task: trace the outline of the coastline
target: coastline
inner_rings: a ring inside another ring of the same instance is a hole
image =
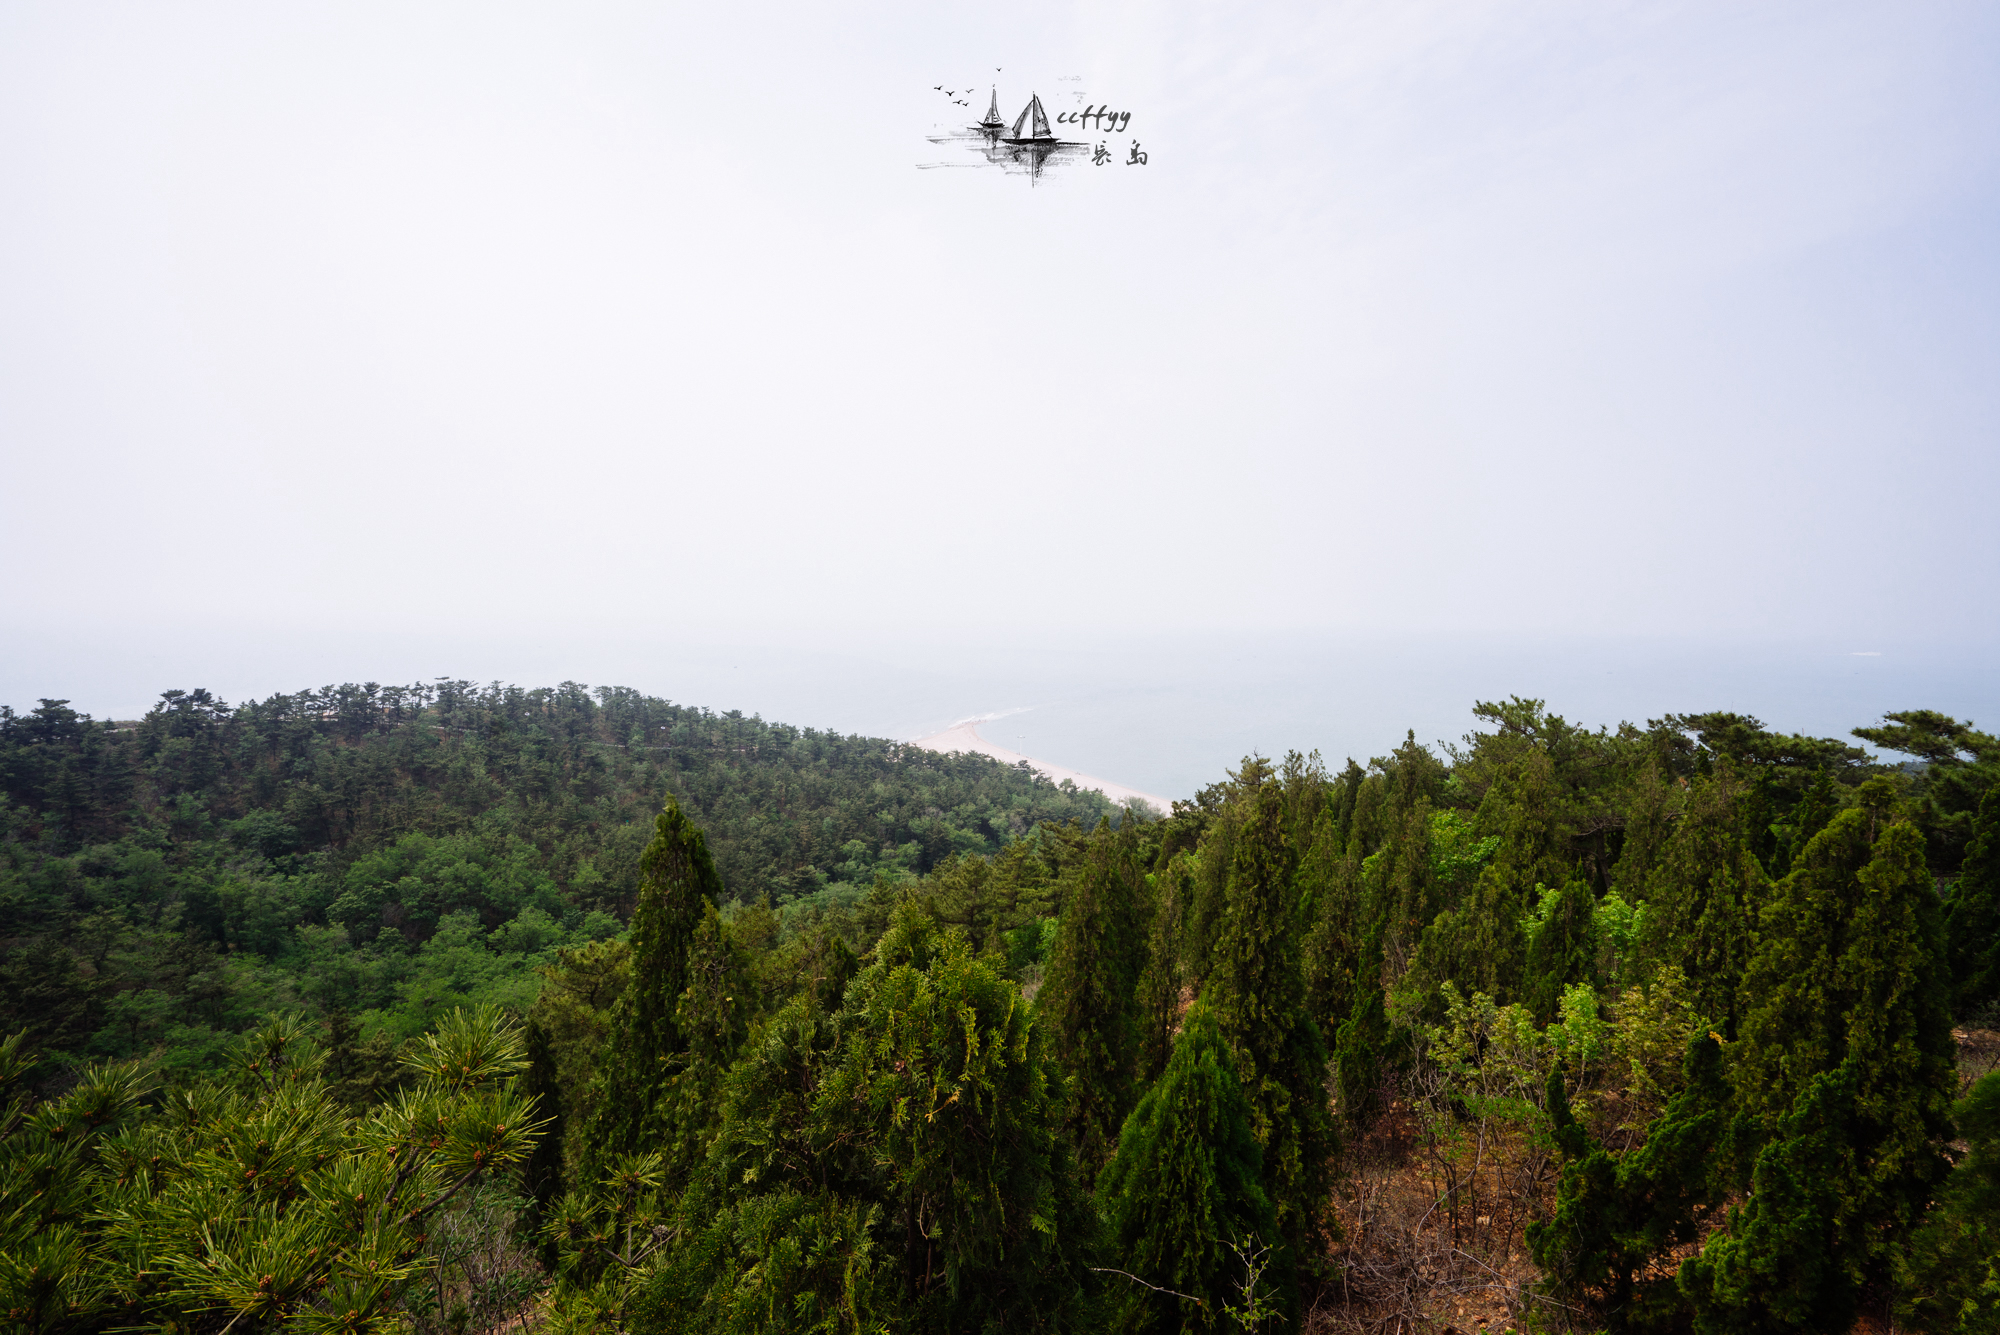
[[[1009,764],[1023,763],[1058,784],[1069,779],[1077,788],[1096,790],[1120,805],[1136,800],[1156,809],[1162,817],[1172,813],[1172,800],[1061,766],[1046,763],[994,744],[981,737],[977,729],[982,719],[964,720],[941,733],[916,740],[909,744],[942,753],[967,752],[985,755]]]

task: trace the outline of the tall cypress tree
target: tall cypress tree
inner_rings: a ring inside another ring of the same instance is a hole
[[[1698,1335],[1790,1335],[1794,1332],[1838,1332],[1850,1329],[1855,1320],[1859,1287],[1854,1268],[1844,1262],[1842,1236],[1856,1222],[1841,1189],[1852,1175],[1856,1134],[1854,1069],[1846,1065],[1812,1078],[1770,1144],[1757,1156],[1750,1200],[1732,1216],[1729,1228],[1683,1265],[1678,1283],[1694,1307]]]
[[[1644,891],[1647,910],[1645,953],[1658,963],[1679,965],[1696,987],[1696,1006],[1729,1036],[1735,1036],[1740,996],[1757,994],[1739,988],[1756,943],[1759,911],[1769,893],[1769,880],[1745,841],[1732,793],[1736,782],[1726,762],[1718,762],[1716,776],[1695,779],[1679,821],[1663,847]]]
[[[1123,1126],[1115,1157],[1100,1178],[1098,1190],[1113,1254],[1136,1281],[1130,1289],[1112,1292],[1117,1329],[1143,1333],[1227,1330],[1222,1310],[1244,1277],[1236,1246],[1260,1238],[1268,1245],[1278,1232],[1275,1217],[1262,1185],[1262,1155],[1250,1125],[1250,1105],[1235,1074],[1233,1057],[1206,1000],[1198,1000],[1189,1012],[1166,1071]]]
[[[1528,1004],[1542,1026],[1551,1023],[1556,1017],[1565,987],[1578,982],[1596,984],[1599,946],[1594,917],[1596,898],[1588,882],[1578,875],[1565,883],[1547,917],[1538,921],[1529,941],[1527,962]]]
[[[710,912],[723,887],[702,835],[671,796],[656,821],[654,837],[641,857],[641,885],[631,924],[632,981],[617,1003],[597,1071],[601,1094],[586,1143],[586,1165],[593,1170],[614,1156],[658,1150],[670,1137],[666,1097],[688,1045],[678,1016],[683,993],[687,990],[690,948],[706,907]]]
[[[1955,1060],[1938,906],[1919,831],[1905,821],[1881,828],[1886,806],[1845,811],[1805,847],[1802,864],[1782,885],[1745,987],[1766,987],[1769,997],[1745,1021],[1737,1084],[1750,1136],[1769,1135],[1752,1171],[1752,1195],[1728,1230],[1685,1270],[1683,1286],[1695,1301],[1705,1333],[1844,1328],[1862,1284],[1885,1277],[1944,1174]]]
[[[1952,889],[1945,920],[1945,933],[1957,1011],[1968,1016],[1991,1011],[2000,1001],[2000,785],[1988,790],[1981,798],[1960,872]]]
[[[747,1035],[754,991],[744,950],[730,937],[713,903],[705,901],[687,950],[686,985],[678,1000],[674,1019],[686,1049],[668,1060],[673,1074],[660,1096],[661,1122],[669,1183],[687,1182],[704,1158],[719,1115],[724,1080]]]
[[[1139,1041],[1138,982],[1146,961],[1141,898],[1142,880],[1130,849],[1131,827],[1115,836],[1102,821],[1075,885],[1068,895],[1046,978],[1036,1000],[1038,1013],[1050,1025],[1050,1048],[1068,1078],[1065,1126],[1085,1174],[1094,1175],[1112,1156],[1121,1126],[1135,1101],[1134,1071]]]
[[[1536,1262],[1553,1287],[1570,1299],[1589,1302],[1597,1318],[1618,1335],[1676,1331],[1684,1326],[1685,1310],[1672,1271],[1662,1272],[1658,1262],[1672,1249],[1694,1241],[1723,1194],[1714,1166],[1714,1151],[1726,1133],[1729,1097],[1719,1042],[1706,1033],[1692,1039],[1683,1065],[1688,1084],[1647,1127],[1643,1146],[1618,1156],[1592,1141],[1571,1115],[1560,1064],[1551,1073],[1547,1103],[1557,1142],[1570,1161],[1563,1170],[1554,1218],[1529,1224],[1527,1234]]]
[[[2000,1071],[1984,1076],[1954,1108],[1955,1121],[1969,1153],[1952,1171],[1927,1219],[1912,1239],[1909,1260],[1898,1275],[1902,1295],[1898,1315],[1915,1330],[1951,1330],[1968,1335],[2000,1335],[2000,1232]]]
[[[1326,1100],[1327,1053],[1319,1026],[1306,1010],[1298,909],[1292,883],[1293,859],[1284,841],[1283,810],[1276,782],[1246,764],[1241,825],[1235,839],[1227,886],[1226,910],[1208,989],[1223,1036],[1233,1049],[1239,1078],[1252,1108],[1252,1127],[1263,1150],[1264,1178],[1284,1243],[1302,1255],[1324,1234],[1337,1137]]]

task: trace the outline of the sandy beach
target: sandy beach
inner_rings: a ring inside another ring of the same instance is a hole
[[[1172,813],[1172,800],[1060,766],[1050,764],[988,742],[978,732],[979,724],[985,720],[974,719],[959,723],[943,732],[916,740],[913,745],[940,752],[970,752],[989,756],[1011,765],[1022,762],[1059,784],[1065,780],[1071,781],[1079,788],[1099,791],[1115,802],[1122,804],[1136,800],[1155,808],[1163,816]]]

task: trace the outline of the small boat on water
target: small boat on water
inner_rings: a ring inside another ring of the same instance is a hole
[[[1004,138],[1005,142],[1012,144],[1053,144],[1057,142],[1037,93],[1031,94],[1031,99]]]
[[[979,123],[979,127],[983,130],[996,131],[1004,129],[1006,124],[997,109],[997,87],[995,87],[992,96],[988,111],[983,119]]]

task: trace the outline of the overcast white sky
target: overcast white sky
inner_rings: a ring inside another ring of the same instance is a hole
[[[1197,632],[1808,638],[1870,651],[1995,638],[2000,488],[2000,7],[1985,3],[1445,3],[879,5],[6,3],[0,6],[0,453],[4,453],[9,703],[52,691],[88,645],[194,633],[217,666],[285,644],[399,635],[576,642],[574,677],[604,680],[593,636],[790,637],[887,653],[932,635]],[[944,86],[995,82],[1010,119],[1029,91],[1128,109],[1149,164],[1073,167],[1036,185],[989,170],[927,170]]]

